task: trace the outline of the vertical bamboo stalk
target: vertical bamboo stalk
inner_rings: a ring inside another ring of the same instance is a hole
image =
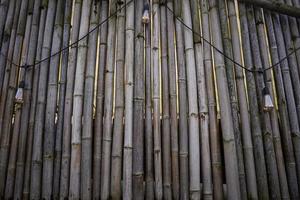
[[[267,171],[270,175],[268,176],[270,196],[273,198],[280,198],[280,192],[278,172],[277,167],[273,143],[273,135],[271,127],[270,117],[268,112],[264,112],[263,109],[262,90],[265,86],[263,74],[255,74],[256,76],[257,97],[258,103],[258,107],[262,122],[262,129],[263,135],[264,145],[266,152],[266,157]],[[253,57],[253,63],[256,69],[258,70],[262,69],[263,65],[261,58],[261,52],[259,44],[262,41],[259,41],[259,37],[257,34],[259,30],[257,30],[254,13],[252,6],[247,6],[246,9],[248,21],[249,30],[253,30],[250,33],[251,48]]]
[[[162,83],[161,81],[162,93],[162,157],[163,161],[162,165],[163,169],[163,194],[165,199],[172,199],[171,182],[172,182],[171,165],[172,165],[171,160],[171,150],[170,115],[170,110],[169,95],[170,97],[169,88],[169,83],[168,76],[169,72],[168,67],[169,69],[168,60],[168,54],[167,47],[168,49],[167,32],[167,21],[165,1],[161,1],[160,10],[160,34],[161,42],[160,40],[161,56],[161,77]]]
[[[0,41],[1,43],[0,48],[1,46],[1,51],[0,62],[2,67],[0,69],[0,93],[2,97],[2,89],[5,73],[6,65],[5,67],[6,61],[6,57],[8,52],[9,44],[13,26],[14,17],[17,17],[18,15],[19,14],[15,14],[16,5],[16,0],[11,0],[10,2],[9,0],[9,4],[6,20],[4,17],[3,20],[5,20],[5,24],[3,32],[3,35]],[[1,138],[1,134],[0,136]]]
[[[252,137],[254,148],[255,166],[257,177],[257,186],[258,194],[259,198],[267,199],[269,198],[267,177],[266,170],[265,157],[264,153],[262,135],[259,115],[258,112],[258,108],[256,94],[257,96],[254,74],[250,72],[246,72],[247,88],[248,96],[254,98],[248,98],[249,102],[249,110],[251,122]],[[239,11],[241,30],[242,46],[245,66],[253,66],[252,56],[249,33],[247,16],[246,15],[246,9],[244,4],[240,2],[239,7]]]
[[[279,113],[282,130],[282,135],[291,135],[288,114],[286,97],[283,79],[281,71],[281,65],[279,65],[273,69],[276,87],[276,91],[278,100]],[[288,199],[291,195],[294,199],[297,194],[293,193],[289,194],[288,179],[287,181],[286,169],[285,167],[283,150],[277,151],[276,152],[278,169],[280,181],[281,190],[282,198]],[[269,44],[269,51],[270,49],[272,63],[277,63],[279,60],[278,47],[276,43],[276,38],[271,15],[269,11],[264,10],[264,15],[268,34]],[[274,141],[276,146],[274,150],[282,149],[282,144],[281,139],[280,132],[274,131],[274,138],[277,137]],[[273,110],[271,116],[271,117],[275,123],[272,123],[272,127],[276,127],[277,131],[278,129],[279,124],[277,120],[277,114],[276,110]],[[275,97],[273,94],[273,100]],[[276,120],[273,119],[276,118]]]
[[[159,0],[154,0],[152,8],[153,19],[152,44],[152,52],[151,56],[153,68],[152,73],[153,94],[152,98],[153,104],[153,126],[154,148],[154,163],[155,185],[155,199],[163,199],[162,176],[162,166],[161,143],[161,133],[160,110],[160,67],[159,63],[160,61],[159,57],[160,25],[159,23],[160,19],[159,4]]]
[[[2,0],[0,4],[0,49],[1,47],[2,41],[4,30],[5,25],[6,23],[9,5],[10,1],[8,0]]]
[[[199,150],[201,152],[202,166],[202,172],[203,182],[202,193],[204,199],[212,199],[212,193],[213,193],[212,189],[211,166],[210,150],[208,113],[207,96],[205,78],[204,66],[203,57],[203,47],[200,34],[201,30],[200,29],[199,8],[200,6],[197,1],[193,0],[191,2],[192,19],[193,23],[194,37],[195,59],[196,63],[197,78],[198,96],[199,116],[201,135],[201,151]]]
[[[47,89],[47,93],[45,111],[44,134],[43,145],[43,164],[42,187],[42,198],[48,199],[52,197],[53,193],[53,181],[54,159],[54,152],[56,131],[56,123],[55,125],[56,117],[57,105],[58,73],[60,62],[60,54],[55,56],[50,59],[50,65],[48,78]],[[62,0],[57,1],[55,21],[53,29],[53,35],[51,51],[51,55],[59,51],[61,47],[63,27],[64,5]]]
[[[273,140],[276,158],[279,180],[281,192],[281,197],[285,196],[286,198],[286,192],[288,195],[288,190],[282,190],[283,187],[287,187],[285,171],[284,163],[282,159],[282,151],[280,137],[280,132],[278,122],[277,114],[275,109],[273,109],[270,114],[271,123],[272,127],[273,135]],[[261,52],[263,64],[264,67],[270,66],[268,51],[268,47],[265,38],[266,38],[265,31],[264,23],[262,13],[260,9],[255,9],[255,14],[258,30],[259,39],[261,47]],[[269,70],[265,72],[266,82],[266,84],[269,89],[271,95],[274,96],[273,90],[272,79],[272,75],[270,70]],[[285,180],[285,181],[281,179],[283,175]],[[285,186],[281,185],[285,183],[286,184]]]
[[[223,177],[222,166],[221,153],[220,134],[218,130],[216,111],[216,104],[215,93],[214,78],[212,61],[211,48],[207,42],[203,42],[203,50],[204,54],[203,54],[206,82],[207,89],[208,103],[209,121],[211,152],[212,169],[213,187],[213,195],[214,199],[223,199]],[[211,40],[210,32],[209,19],[208,2],[205,0],[201,0],[202,24],[202,30],[203,38],[207,41]]]
[[[6,66],[11,69],[6,74],[9,79],[6,91],[6,95],[2,96],[3,99],[7,99],[1,103],[5,103],[5,107],[3,115],[2,126],[0,132],[1,137],[0,150],[0,197],[2,197],[4,192],[5,186],[5,182],[7,169],[9,154],[11,139],[11,125],[12,127],[11,121],[13,113],[14,105],[14,100],[17,82],[18,76],[18,70],[19,70],[18,66],[13,65],[9,63],[9,66]],[[16,38],[13,49],[12,60],[15,63],[19,63],[22,51],[22,44],[25,31],[26,27],[26,22],[28,2],[27,0],[22,1],[19,15],[20,17],[17,22]]]
[[[71,149],[71,139],[72,119],[73,95],[74,85],[77,56],[77,52],[78,44],[71,46],[70,52],[68,58],[67,81],[66,86],[66,90],[64,108],[63,136],[62,147],[62,161],[60,183],[60,198],[65,199],[63,198],[68,198],[69,193],[70,175],[70,171]],[[73,18],[71,36],[71,43],[73,43],[79,39],[79,34],[81,14],[82,5],[82,1],[75,1],[74,9],[73,14]]]
[[[31,68],[32,70],[33,75],[32,86],[32,90],[30,106],[30,112],[28,126],[28,136],[27,140],[28,148],[26,154],[26,161],[25,166],[24,179],[23,198],[25,199],[29,199],[30,189],[31,172],[32,162],[33,141],[35,118],[37,102],[38,85],[39,79],[40,65],[35,65],[37,66],[27,69],[29,73]],[[30,60],[28,60],[28,64],[34,64],[34,60],[35,61],[37,62],[41,60],[42,49],[46,18],[47,15],[48,1],[44,0],[41,4],[41,13],[38,34],[38,38],[36,50],[36,55],[28,58],[30,58]]]
[[[151,51],[151,24],[150,22],[146,24],[145,25],[145,85],[146,89],[145,93],[146,97],[146,103],[145,101],[146,106],[145,111],[145,163],[145,185],[146,183],[145,190],[145,195],[147,200],[153,200],[154,198],[154,182],[153,157],[154,153],[153,148],[153,137],[152,114],[152,90],[151,79],[153,78],[151,74],[151,64],[152,60]],[[149,5],[150,0],[143,1],[148,5]],[[148,12],[151,13],[151,11]]]
[[[21,0],[18,0],[14,6],[15,11],[14,13],[14,17],[11,26],[12,26],[11,31],[10,33],[9,31],[7,37],[4,38],[1,50],[1,54],[5,56],[0,56],[0,62],[1,66],[4,66],[5,71],[4,71],[2,84],[0,89],[2,89],[1,91],[0,108],[0,139],[2,136],[3,129],[4,120],[5,120],[4,116],[6,105],[6,99],[9,89],[8,89],[10,77],[10,73],[12,66],[12,63],[7,60],[8,59],[12,61],[13,57],[15,42],[16,37],[20,11],[21,4]]]
[[[230,107],[230,101],[228,88],[228,84],[225,71],[225,67],[224,58],[221,54],[214,50],[214,55],[216,70],[217,84],[220,100],[221,119],[222,127],[224,151],[225,163],[225,171],[227,183],[227,199],[241,199],[240,186],[238,176],[238,167],[236,151],[236,146],[234,140],[234,132],[232,114]],[[219,15],[217,11],[217,4],[215,0],[210,0],[209,3],[210,7],[211,21],[212,39],[213,43],[219,50],[223,51],[223,47],[221,38],[220,27],[220,22]]]
[[[245,163],[246,181],[247,184],[248,198],[258,199],[256,180],[255,164],[254,161],[253,148],[251,135],[250,120],[248,109],[246,93],[244,82],[244,75],[242,69],[235,65],[235,75],[237,88],[237,92],[239,101],[240,114],[242,127],[242,132],[243,150]],[[239,36],[237,20],[235,6],[234,1],[230,0],[228,2],[228,12],[232,39],[233,53],[233,58],[240,64],[242,64],[242,59]]]
[[[201,194],[200,193],[200,161],[199,130],[198,111],[197,90],[196,69],[196,65],[194,57],[195,55],[193,45],[193,36],[191,31],[187,29],[184,29],[185,49],[187,72],[188,96],[189,112],[188,110],[189,122],[189,153],[190,157],[189,157],[190,191],[190,199],[200,199]],[[184,22],[187,26],[192,27],[192,19],[190,11],[190,5],[189,1],[182,1],[182,13]]]
[[[17,160],[16,175],[14,189],[14,196],[18,199],[22,199],[22,194],[25,169],[27,138],[28,140],[29,128],[30,107],[31,101],[32,86],[33,74],[33,68],[27,68],[24,73],[24,77],[23,78],[25,86],[24,95],[24,101],[22,105],[22,109],[20,129],[20,137],[18,147],[19,148],[18,153]],[[26,62],[28,64],[32,64],[35,58],[38,40],[39,25],[40,15],[40,9],[41,1],[39,0],[38,1],[34,1],[34,5],[32,17],[32,22],[29,28],[31,29],[30,34],[28,50],[28,54]]]
[[[66,88],[67,71],[68,63],[69,49],[65,49],[62,53],[60,73],[59,86],[59,96],[58,103],[57,122],[56,128],[55,145],[54,150],[55,152],[53,178],[53,195],[54,199],[58,199],[60,194],[60,180],[61,170],[62,150],[62,146],[64,115],[64,108]],[[65,2],[63,31],[62,48],[66,48],[69,45],[70,39],[71,20],[73,0],[67,0]]]
[[[11,145],[10,149],[9,160],[6,178],[5,197],[7,199],[12,199],[14,195],[14,189],[16,170],[17,165],[18,167],[17,159],[18,155],[22,149],[17,145],[25,140],[21,135],[20,132],[21,115],[22,105],[24,103],[17,103],[14,107],[13,119],[14,119]],[[23,42],[22,46],[21,59],[21,65],[22,65],[26,64],[28,53],[31,25],[32,20],[33,4],[33,0],[30,0],[28,6],[26,24],[25,33]],[[25,70],[27,70],[23,68],[19,70],[19,84],[26,90],[25,86],[24,85],[24,78]],[[26,138],[25,141],[26,143]]]
[[[239,177],[241,192],[241,196],[243,199],[248,197],[247,190],[246,179],[244,161],[242,138],[240,127],[239,108],[239,104],[237,91],[237,87],[235,79],[234,68],[234,63],[229,60],[230,59],[225,59],[226,71],[229,88],[229,91],[233,122],[235,138],[235,141],[237,148],[238,167],[239,173]],[[232,38],[230,34],[230,26],[226,10],[226,3],[224,0],[220,0],[218,4],[220,16],[220,20],[222,33],[223,37],[224,53],[228,56],[233,58],[233,51]]]
[[[126,9],[125,32],[125,68],[126,66],[125,75],[125,113],[124,136],[124,146],[123,152],[124,156],[123,163],[123,199],[127,200],[132,199],[132,160],[133,126],[133,99],[134,67],[134,41],[135,43],[134,34],[134,5],[135,7],[134,1],[127,5]],[[126,0],[126,4],[130,1]]]
[[[145,74],[144,69],[144,28],[142,23],[143,5],[143,1],[137,1],[135,5],[135,42],[134,63],[135,67],[134,74],[134,99],[133,118],[134,122],[133,127],[133,173],[133,195],[134,199],[142,199],[144,196],[144,189],[143,185],[144,179],[144,113],[145,95],[144,93],[145,89],[144,85],[145,81],[144,74]]]
[[[76,63],[76,67],[74,84],[73,101],[73,108],[72,131],[71,144],[70,179],[69,198],[74,199],[78,199],[83,197],[83,194],[81,190],[81,161],[81,155],[82,133],[82,129],[83,121],[82,117],[83,107],[84,80],[84,77],[87,59],[87,50],[88,40],[89,39],[85,38],[78,42],[78,53]],[[87,34],[89,30],[89,23],[91,7],[92,0],[86,0],[88,1],[83,1],[81,15],[80,23],[79,38],[81,38]]]
[[[181,20],[181,0],[174,0],[174,11],[176,20],[175,21],[176,39],[176,43],[178,78],[178,89],[179,111],[179,158],[180,194],[180,199],[186,200],[189,199],[189,183],[188,148],[188,118],[187,89],[186,70],[184,52],[184,44],[183,31],[183,27],[180,20]]]
[[[178,132],[177,109],[177,83],[176,85],[177,78],[177,74],[175,60],[175,42],[174,33],[173,8],[173,0],[167,0],[167,27],[168,33],[167,31],[168,41],[168,53],[169,75],[169,82],[170,104],[170,117],[171,139],[171,149],[172,171],[172,187],[173,199],[180,199],[179,187],[180,189],[179,180],[179,169],[178,146]]]
[[[108,24],[106,21],[100,28],[99,32],[100,32],[99,58],[98,69],[97,91],[96,98],[96,109],[95,124],[94,139],[94,143],[93,174],[93,199],[99,199],[100,197],[101,172],[102,142],[102,135],[103,129],[102,131],[103,119],[103,111],[104,89],[104,77],[105,73],[104,73],[106,62],[106,58],[107,36],[107,30]],[[108,13],[108,0],[102,0],[101,2],[100,19],[99,19],[102,24],[107,17]]]
[[[289,67],[288,60],[283,60],[281,66],[281,70],[284,83],[284,86],[286,94],[287,105],[291,135],[282,135],[283,148],[283,152],[285,157],[285,164],[286,168],[289,187],[289,190],[292,198],[299,196],[298,185],[297,180],[295,160],[292,142],[292,135],[297,118],[296,107],[293,90],[292,82]],[[272,16],[273,22],[278,49],[279,59],[286,57],[286,52],[284,38],[280,23],[279,16],[276,14]]]
[[[115,113],[113,129],[112,157],[111,178],[111,193],[112,199],[121,199],[121,188],[122,160],[123,138],[123,129],[124,101],[124,64],[125,36],[124,31],[125,33],[125,9],[121,9],[117,15],[117,27],[116,34],[117,38],[116,53],[116,67],[115,90]],[[117,7],[121,8],[122,4]]]
[[[31,178],[30,193],[30,199],[37,199],[41,198],[42,180],[43,142],[43,135],[46,100],[47,90],[47,82],[48,76],[49,60],[41,63],[40,68],[38,88],[37,95],[37,100],[35,120],[34,129],[33,143],[32,158]],[[55,16],[56,10],[56,0],[50,0],[48,6],[47,15],[46,19],[45,32],[43,40],[41,59],[43,59],[50,56],[51,50],[52,39],[54,23]]]
[[[116,18],[115,11],[116,13],[117,2],[114,0],[110,2],[109,14],[113,16],[108,20],[107,48],[106,61],[107,61],[105,71],[105,94],[104,99],[103,132],[103,157],[101,171],[102,176],[101,187],[101,199],[108,199],[110,195],[110,184],[111,162],[111,151],[112,131],[112,127],[113,105],[114,97],[113,93],[114,85],[114,78],[115,58],[116,26]]]
[[[289,69],[291,73],[292,82],[296,106],[296,110],[298,115],[298,118],[294,113],[294,117],[290,118],[291,122],[292,140],[294,147],[294,151],[296,164],[298,183],[300,180],[300,149],[299,142],[300,136],[299,132],[300,112],[300,82],[299,71],[296,58],[296,54],[292,53],[287,59],[288,61]],[[293,50],[293,45],[291,35],[291,28],[288,22],[288,17],[284,15],[280,15],[279,17],[282,30],[284,38],[286,53],[288,54],[292,52]],[[298,187],[300,187],[299,184]]]
[[[82,139],[81,164],[81,176],[80,180],[81,188],[81,199],[92,199],[92,142],[93,120],[93,111],[94,89],[94,82],[96,62],[98,34],[98,29],[97,29],[89,34],[88,43],[87,59],[85,77],[83,110],[83,116]],[[92,1],[93,3],[91,10],[89,25],[89,30],[94,29],[98,23],[99,17],[98,18],[99,10],[99,1]]]

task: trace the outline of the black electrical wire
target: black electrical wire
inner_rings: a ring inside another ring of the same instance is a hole
[[[193,29],[183,22],[183,20],[176,16],[172,9],[171,9],[167,6],[166,5],[167,8],[180,23],[194,34],[198,35],[202,40],[208,44],[219,53],[223,55],[224,57],[232,62],[237,66],[245,70],[246,71],[254,73],[256,72],[260,72],[262,73],[275,67],[285,60],[294,53],[300,49],[300,46],[289,53],[283,58],[281,59],[276,63],[264,69],[256,69],[254,70],[246,67],[242,65],[227,55],[215,46],[209,41],[204,38],[201,34],[193,30]],[[11,60],[7,58],[5,59],[10,63],[18,67],[23,68],[33,67],[47,60],[48,60],[73,46],[78,43],[82,40],[84,39],[98,28],[105,23],[111,18],[116,15],[117,15],[117,13],[123,9],[132,2],[135,0],[131,0],[125,4],[115,12],[107,18],[97,25],[95,27],[82,37],[76,41],[63,48],[57,52],[33,64],[29,65],[25,64],[26,65],[19,65],[15,63]],[[0,55],[6,57],[6,56],[1,53]]]
[[[230,57],[225,54],[219,49],[215,46],[209,41],[205,39],[202,35],[193,30],[193,29],[183,22],[183,20],[176,16],[175,15],[174,11],[167,6],[166,6],[167,8],[173,15],[182,25],[188,29],[193,33],[199,36],[203,41],[207,43],[218,52],[224,56],[224,57],[232,62],[237,66],[245,70],[246,71],[253,73],[257,72],[262,73],[273,68],[277,66],[279,66],[279,64],[285,60],[294,53],[300,49],[300,47],[299,47],[295,49],[289,53],[283,58],[281,59],[276,63],[264,69],[253,69],[255,70],[246,67],[240,64]]]

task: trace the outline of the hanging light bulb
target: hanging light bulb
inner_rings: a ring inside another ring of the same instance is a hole
[[[16,93],[15,98],[15,102],[19,104],[22,104],[23,102],[23,90],[25,85],[24,81],[21,81],[19,84],[19,86]]]
[[[150,22],[149,8],[149,4],[147,2],[144,6],[142,19],[142,23],[147,24]]]
[[[264,87],[263,90],[263,104],[264,108],[263,106],[264,111],[268,112],[272,110],[274,108],[274,104],[273,104],[272,100],[268,87]]]

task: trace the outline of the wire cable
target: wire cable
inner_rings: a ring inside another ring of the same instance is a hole
[[[87,37],[93,32],[105,23],[111,18],[117,15],[117,13],[123,9],[132,2],[135,0],[130,0],[121,7],[118,9],[116,11],[101,22],[98,24],[92,29],[79,39],[76,41],[61,49],[55,53],[33,64],[29,65],[27,64],[23,65],[19,65],[15,63],[11,60],[7,58],[5,59],[9,62],[13,65],[14,65],[20,68],[24,68],[26,69],[29,67],[33,67],[40,64],[41,63],[52,58],[53,57],[60,54],[62,52],[68,49]],[[1,51],[1,56],[7,57],[6,56],[2,54],[2,52]]]
[[[285,60],[290,56],[300,49],[300,47],[297,48],[292,51],[285,56],[276,63],[264,69],[254,69],[248,68],[240,64],[236,61],[227,55],[215,46],[209,41],[205,39],[202,35],[193,30],[193,29],[183,22],[183,20],[177,16],[175,14],[173,10],[167,6],[166,6],[167,8],[173,15],[182,25],[188,29],[194,34],[198,35],[203,41],[207,43],[218,52],[224,56],[224,57],[232,62],[237,66],[245,70],[246,71],[253,73],[257,72],[262,73],[275,67],[282,63]]]

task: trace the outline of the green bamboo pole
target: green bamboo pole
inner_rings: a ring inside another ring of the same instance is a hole
[[[8,14],[8,10],[10,1],[8,0],[2,0],[0,3],[0,14],[1,12],[0,17],[0,49],[1,47],[2,41],[4,30],[4,29],[6,22],[7,18],[6,20]]]

